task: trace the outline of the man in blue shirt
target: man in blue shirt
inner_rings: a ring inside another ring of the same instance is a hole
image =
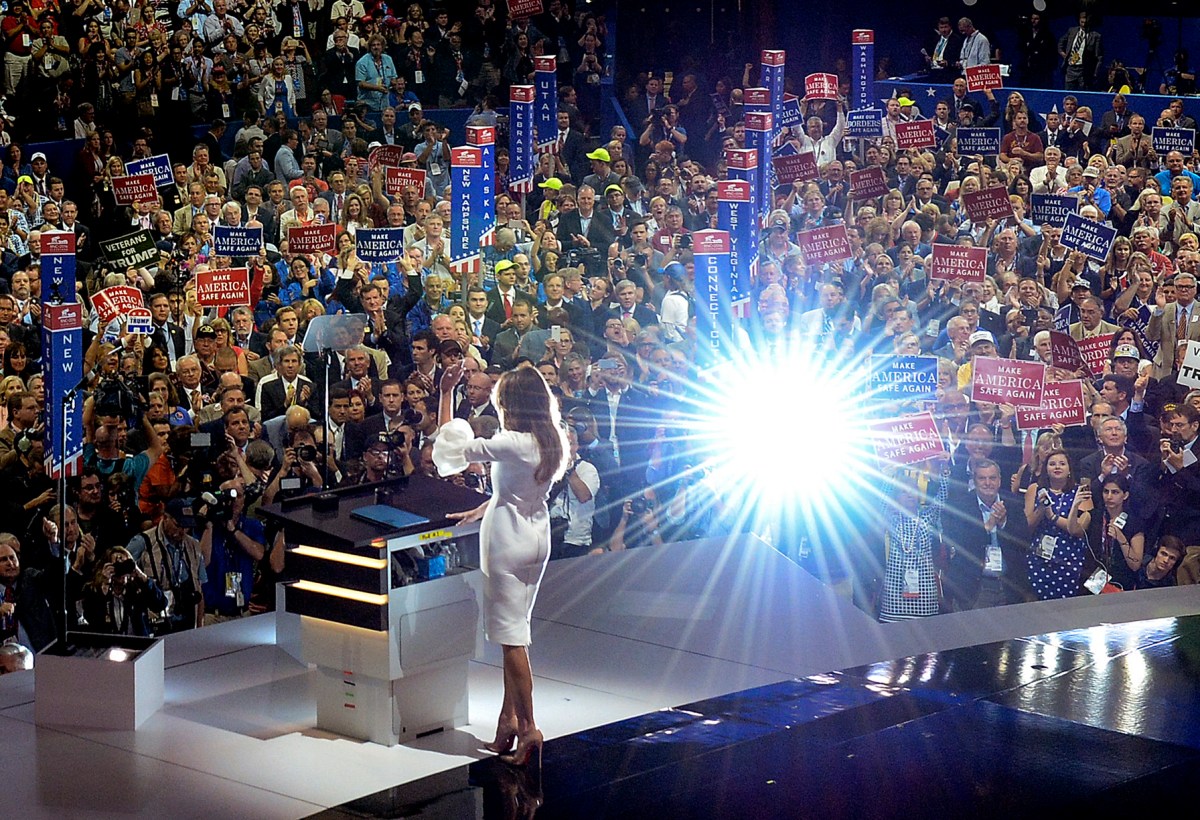
[[[1190,178],[1193,184],[1193,199],[1200,190],[1200,177],[1184,167],[1185,159],[1180,151],[1171,151],[1167,154],[1165,162],[1167,168],[1154,176],[1159,185],[1161,191],[1168,192],[1171,188],[1171,181],[1175,176],[1184,175]]]
[[[358,101],[365,104],[369,111],[382,111],[386,104],[394,80],[398,75],[392,57],[384,53],[385,41],[381,35],[375,34],[368,39],[368,52],[357,60],[354,75],[359,87]]]

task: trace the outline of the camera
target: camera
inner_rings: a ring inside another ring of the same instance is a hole
[[[205,519],[214,523],[220,523],[228,521],[232,518],[232,510],[233,504],[240,494],[236,488],[231,488],[227,490],[220,490],[202,493],[200,497],[202,505],[197,513],[197,517]]]
[[[1173,435],[1169,440],[1170,447],[1172,452],[1177,454],[1182,452],[1184,448],[1184,441],[1180,435]]]
[[[678,246],[680,250],[691,248],[692,244],[692,238],[690,234],[685,233],[679,235],[679,244]]]
[[[95,390],[94,403],[97,413],[105,415],[117,415],[126,418],[135,418],[141,415],[141,407],[139,397],[122,381],[115,378],[104,378]]]
[[[633,257],[634,261],[637,265],[641,267],[645,267],[648,263],[648,255],[645,253],[636,253]]]
[[[631,507],[631,513],[638,515],[646,513],[649,508],[649,502],[643,495],[632,498],[630,503]]]
[[[136,570],[136,563],[131,559],[123,559],[113,563],[113,580],[125,576],[135,574]]]
[[[311,462],[317,459],[317,450],[315,446],[310,444],[300,444],[295,449],[296,455],[299,460],[305,462]]]

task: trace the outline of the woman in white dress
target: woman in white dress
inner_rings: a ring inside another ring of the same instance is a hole
[[[484,581],[485,628],[488,639],[503,646],[504,697],[495,740],[484,747],[521,766],[536,752],[539,756],[543,737],[534,720],[532,696],[533,683],[529,655],[531,613],[550,550],[550,523],[546,500],[551,486],[566,472],[568,448],[557,405],[540,373],[528,366],[503,374],[493,392],[502,429],[490,439],[475,439],[467,421],[453,418],[452,395],[464,372],[461,366],[445,372],[441,380],[440,426],[432,454],[441,476],[462,472],[469,463],[491,462],[492,497],[476,509],[448,516],[464,523],[482,519],[480,531],[481,565]]]

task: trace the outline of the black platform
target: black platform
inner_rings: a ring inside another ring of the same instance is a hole
[[[483,817],[592,818],[895,818],[1154,817],[1167,810],[1195,813],[1195,784],[1200,782],[1200,615],[1086,629],[933,653],[759,688],[649,714],[547,742],[541,773],[515,769],[491,758],[356,800],[316,816],[324,818],[375,817],[458,818]]]

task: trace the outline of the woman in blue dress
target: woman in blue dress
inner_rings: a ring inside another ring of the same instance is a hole
[[[1079,592],[1087,551],[1086,532],[1090,524],[1093,505],[1090,489],[1086,486],[1076,487],[1072,477],[1069,459],[1065,451],[1055,450],[1046,456],[1044,476],[1027,488],[1025,496],[1025,515],[1033,533],[1028,560],[1028,575],[1031,586],[1039,600],[1072,597]]]

